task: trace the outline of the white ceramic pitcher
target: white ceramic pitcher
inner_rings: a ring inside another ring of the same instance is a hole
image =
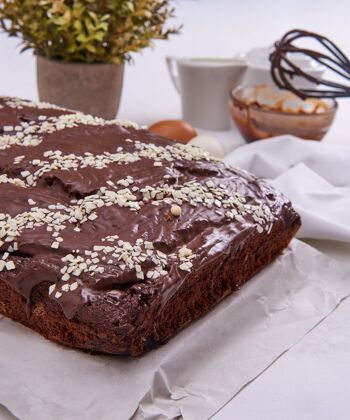
[[[246,65],[244,61],[240,59],[183,58],[177,59],[173,57],[167,57],[166,59],[170,75],[175,87],[181,96],[182,108],[182,118],[196,127],[211,130],[228,130],[231,126],[231,121],[228,104],[229,91],[240,81],[242,76],[246,69]]]
[[[268,58],[269,48],[257,48],[246,54],[239,54],[232,58],[183,58],[167,57],[166,59],[170,75],[176,89],[181,97],[183,119],[196,127],[211,130],[228,130],[232,124],[228,106],[229,92],[238,84],[252,85],[259,84],[273,84],[270,72],[270,64]],[[322,76],[324,68],[302,58],[298,63],[311,74],[318,77]],[[296,84],[301,86],[307,84],[305,80],[299,79]]]

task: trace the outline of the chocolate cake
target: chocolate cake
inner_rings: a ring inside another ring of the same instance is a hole
[[[300,218],[286,198],[266,183],[240,169],[229,166],[196,147],[176,143],[144,130],[129,122],[107,121],[42,103],[37,104],[14,98],[2,97],[0,101],[0,313],[31,328],[49,339],[67,346],[97,352],[125,355],[139,355],[167,340],[182,328],[202,315],[245,282],[282,252],[300,226]]]

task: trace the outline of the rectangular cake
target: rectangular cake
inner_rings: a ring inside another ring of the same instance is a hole
[[[267,184],[241,169],[229,166],[196,147],[176,143],[142,129],[127,121],[107,121],[42,103],[36,103],[3,96],[0,100],[0,313],[38,332],[47,338],[63,345],[94,352],[138,356],[166,341],[178,331],[207,312],[279,255],[288,244],[300,226],[300,219],[288,199]]]

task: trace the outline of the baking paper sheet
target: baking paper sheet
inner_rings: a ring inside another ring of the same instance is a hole
[[[345,271],[330,258],[302,242],[294,240],[284,254],[249,282],[238,292],[228,298],[207,315],[187,328],[165,345],[141,358],[135,359],[91,355],[68,349],[49,342],[27,329],[4,318],[0,320],[0,402],[21,419],[45,420],[50,419],[125,419],[129,418],[166,419],[182,415],[186,419],[194,420],[207,418],[212,415],[237,393],[241,388],[253,379],[325,317],[350,293],[350,273]]]

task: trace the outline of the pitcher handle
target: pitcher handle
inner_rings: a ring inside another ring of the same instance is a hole
[[[171,77],[173,84],[176,89],[179,94],[180,92],[180,87],[178,71],[177,69],[176,58],[172,56],[167,56],[166,59],[166,61],[169,73]]]

